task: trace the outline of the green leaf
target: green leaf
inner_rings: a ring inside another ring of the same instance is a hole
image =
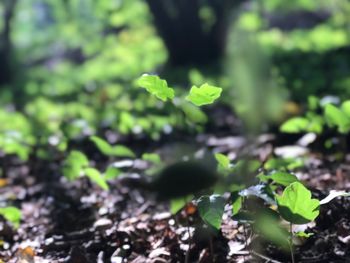
[[[145,74],[137,80],[137,84],[141,87],[146,89],[147,91],[163,101],[167,101],[167,99],[173,99],[174,97],[174,91],[172,88],[168,87],[166,80],[160,79],[158,76]]]
[[[286,186],[290,185],[290,184],[298,181],[298,178],[294,175],[289,173],[283,172],[278,171],[271,174],[272,175],[265,176],[265,178],[270,179],[274,182],[281,185]]]
[[[327,123],[331,126],[336,126],[339,132],[342,133],[347,133],[350,129],[350,118],[342,111],[335,106],[331,104],[327,104],[325,107],[325,117],[327,121]]]
[[[134,152],[129,148],[125,146],[121,145],[115,145],[117,146],[113,146],[111,154],[112,156],[121,157],[129,157],[134,158],[136,156]]]
[[[73,150],[69,154],[65,160],[63,166],[63,173],[65,177],[69,180],[74,180],[81,176],[82,174],[82,169],[88,166],[89,165],[89,161],[85,155],[81,152]]]
[[[233,172],[240,176],[243,176],[248,173],[254,173],[260,168],[261,164],[259,161],[255,160],[239,160],[237,163],[232,166],[232,172]]]
[[[11,222],[14,226],[14,227],[18,228],[19,226],[22,215],[21,210],[18,209],[18,208],[11,206],[6,207],[0,208],[0,215],[2,215],[7,221]]]
[[[220,229],[222,221],[222,217],[224,212],[225,203],[225,199],[219,195],[213,195],[209,196],[202,196],[198,201],[198,207],[199,213],[204,222],[218,230]]]
[[[104,174],[104,179],[107,180],[111,180],[117,178],[122,172],[117,168],[111,166],[107,168]]]
[[[264,213],[258,215],[260,216],[256,216],[254,225],[254,229],[264,238],[277,245],[282,247],[285,251],[289,248],[288,239],[288,233],[285,229],[280,226],[279,221],[270,215]]]
[[[183,111],[185,114],[187,119],[192,122],[195,123],[202,124],[206,123],[208,119],[206,114],[198,107],[186,101],[184,101],[180,106]]]
[[[302,132],[307,131],[308,126],[309,124],[309,120],[305,118],[301,117],[296,117],[292,118],[283,123],[280,128],[280,131],[286,133],[298,133]]]
[[[183,208],[187,203],[187,198],[179,198],[177,199],[171,199],[170,202],[170,210],[173,215],[175,214]]]
[[[342,111],[346,114],[349,119],[350,117],[350,100],[346,100],[348,101],[344,101],[341,106]]]
[[[95,183],[99,186],[104,190],[109,190],[109,187],[107,183],[106,184],[106,179],[102,176],[100,172],[94,168],[86,168],[84,171],[86,176],[93,182]]]
[[[91,135],[90,140],[95,143],[96,147],[104,154],[106,155],[110,155],[112,151],[112,146],[106,141],[96,136],[92,136]]]
[[[308,238],[312,236],[313,235],[315,234],[311,233],[307,233],[303,231],[299,231],[295,233],[296,236],[302,238]]]
[[[216,159],[219,165],[219,169],[225,170],[230,169],[231,164],[230,163],[230,159],[225,155],[220,153],[216,153],[215,155],[215,159]]]
[[[314,220],[319,214],[319,208],[320,204],[319,200],[311,198],[311,193],[304,185],[299,182],[294,182],[286,188],[281,196],[276,195],[276,198],[278,206],[278,210],[283,218],[287,221],[294,224],[305,224],[309,222]]]
[[[233,216],[237,214],[241,210],[242,206],[243,200],[242,196],[239,195],[239,192],[234,192],[236,193],[232,193],[232,214]]]
[[[185,99],[193,103],[194,105],[199,106],[210,104],[211,104],[217,99],[221,96],[222,88],[217,87],[209,85],[210,84],[205,83],[198,88],[197,86],[192,86],[192,87],[189,94]]]
[[[314,96],[313,97],[312,95],[308,97],[308,108],[313,111],[316,111],[320,104],[320,99],[318,97]]]
[[[142,155],[142,159],[149,162],[156,164],[160,164],[161,163],[161,159],[159,155],[160,154],[152,153],[145,153],[143,154]]]
[[[275,170],[273,169],[279,170],[284,169],[293,170],[297,168],[300,168],[304,166],[304,162],[303,159],[299,158],[272,158],[265,162],[264,167],[267,170]]]
[[[108,156],[125,157],[129,157],[133,158],[135,157],[135,153],[132,150],[125,146],[121,145],[112,146],[106,141],[96,136],[92,136],[91,135],[90,140],[94,142],[97,148],[104,154]]]

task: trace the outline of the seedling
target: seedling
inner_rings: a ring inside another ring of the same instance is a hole
[[[105,174],[101,174],[98,170],[90,166],[88,158],[81,152],[77,151],[71,151],[65,160],[63,166],[63,173],[66,178],[71,181],[75,180],[81,177],[87,177],[88,179],[96,184],[104,190],[109,190],[109,187],[107,183],[108,179],[114,178],[120,174],[119,170],[112,168],[107,168]]]
[[[201,106],[211,104],[217,99],[221,96],[222,88],[217,87],[209,85],[210,84],[205,83],[199,87],[196,86],[192,86],[192,87],[189,94],[185,99],[191,102],[195,105],[197,106]]]
[[[218,195],[213,195],[209,196],[202,196],[197,202],[199,213],[204,222],[213,227],[214,229],[219,230],[221,226],[223,213],[224,213],[224,206],[225,208],[226,201],[222,196]]]
[[[106,141],[96,136],[92,136],[91,135],[90,140],[95,143],[96,147],[105,155],[111,157],[129,157],[133,158],[135,157],[135,153],[132,150],[125,146],[121,145],[117,145],[113,146],[111,145]]]
[[[18,208],[11,206],[9,206],[7,207],[0,208],[0,215],[4,217],[7,221],[11,222],[15,228],[18,228],[22,217],[21,209],[20,211]]]
[[[168,87],[167,81],[159,78],[159,77],[155,75],[151,75],[145,74],[137,80],[137,84],[141,87],[145,88],[147,91],[155,96],[159,99],[165,102],[169,99],[173,99],[175,93],[173,88]]]
[[[318,101],[312,103],[311,106],[309,102],[309,111],[302,117],[294,117],[288,120],[281,125],[280,129],[282,132],[291,133],[312,132],[320,134],[324,131],[324,127],[331,128],[335,128],[341,134],[345,134],[349,133],[350,129],[350,100],[345,101],[339,106],[334,105],[329,103],[321,107]],[[322,116],[316,112],[319,108],[323,111]]]
[[[287,186],[282,195],[283,196],[276,195],[276,199],[278,206],[278,210],[283,219],[284,219],[290,223],[290,242],[291,258],[293,263],[295,262],[293,248],[293,233],[292,228],[293,224],[305,224],[310,222],[316,219],[319,214],[319,208],[320,204],[319,200],[311,198],[311,192],[307,189],[299,182],[295,182]]]

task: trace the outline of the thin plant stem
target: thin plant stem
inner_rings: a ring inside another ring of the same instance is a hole
[[[186,252],[185,259],[185,263],[189,263],[190,250],[191,248],[192,242],[192,238],[190,228],[190,222],[187,214],[186,213],[187,225],[186,227],[187,231],[189,240],[188,245],[188,250]],[[187,200],[188,199],[184,198],[185,204],[187,204]]]
[[[282,262],[275,260],[259,253],[254,251],[252,251],[252,254],[255,255],[255,256],[265,260],[265,263],[282,263]]]
[[[210,246],[210,250],[212,261],[214,263],[214,250],[213,243],[213,239],[214,238],[210,237],[209,244]]]
[[[243,230],[245,239],[244,241],[245,247],[248,251],[249,255],[250,253],[250,249],[248,247],[248,237],[245,223],[243,223]],[[242,199],[243,209],[245,209],[245,199],[243,196]],[[243,257],[244,261],[246,261],[246,257],[244,254]]]
[[[292,223],[290,223],[290,247],[291,257],[292,263],[295,263],[294,255],[293,246],[293,236]]]

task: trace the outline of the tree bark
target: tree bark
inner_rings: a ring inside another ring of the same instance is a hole
[[[186,0],[146,0],[154,18],[154,23],[168,50],[169,54],[169,62],[173,65],[207,64],[218,60],[224,52],[230,11],[239,5],[243,0]],[[209,30],[205,29],[200,17],[200,9],[205,6],[210,7],[215,17],[215,21]]]
[[[11,30],[11,22],[14,15],[15,7],[17,3],[17,0],[3,0],[4,9],[3,18],[3,24],[4,26],[0,36],[0,62],[1,60],[0,67],[0,85],[12,83],[10,82],[13,80],[12,59],[12,53]]]

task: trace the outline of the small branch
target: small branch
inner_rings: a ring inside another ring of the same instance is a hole
[[[251,251],[252,254],[262,259],[266,260],[266,263],[282,263],[282,262],[272,259],[257,252],[253,251]]]

